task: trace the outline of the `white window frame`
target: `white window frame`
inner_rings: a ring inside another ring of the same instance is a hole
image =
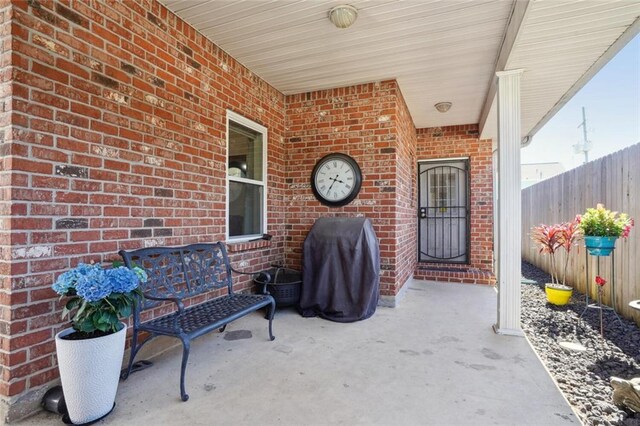
[[[267,201],[268,197],[267,190],[267,179],[268,175],[267,170],[267,160],[268,132],[267,128],[253,121],[230,110],[226,110],[226,131],[225,180],[225,193],[226,197],[225,210],[225,236],[227,241],[232,242],[243,242],[260,237],[267,232],[268,215],[267,208]],[[263,214],[262,223],[262,234],[257,234],[246,235],[235,237],[230,237],[229,232],[230,227],[229,220],[229,189],[231,180],[232,181],[262,186],[263,190],[263,203],[262,210]],[[251,129],[262,134],[262,181],[246,178],[229,176],[228,163],[229,165],[229,146],[230,124],[231,121]]]

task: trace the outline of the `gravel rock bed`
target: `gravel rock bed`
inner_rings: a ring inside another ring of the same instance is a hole
[[[600,335],[599,309],[588,309],[581,319],[579,318],[585,307],[584,295],[575,291],[569,304],[564,307],[557,307],[547,303],[543,284],[550,281],[549,275],[530,264],[522,262],[522,273],[525,278],[534,281],[538,284],[522,284],[522,325],[527,337],[584,424],[589,425],[629,425],[640,426],[640,414],[635,414],[614,405],[612,401],[613,389],[608,381],[613,376],[628,379],[640,376],[640,331],[634,322],[622,318],[620,324],[612,310],[603,310],[604,340]],[[558,345],[560,341],[579,342],[587,348],[585,352],[568,352]]]

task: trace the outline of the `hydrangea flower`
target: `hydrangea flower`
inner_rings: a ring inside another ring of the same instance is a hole
[[[69,289],[74,287],[75,281],[75,275],[74,271],[67,271],[59,276],[52,286],[52,288],[57,294],[62,295],[66,295]]]
[[[109,280],[106,271],[104,270],[98,265],[98,267],[93,268],[85,275],[80,276],[77,281],[75,287],[78,295],[89,302],[95,302],[108,296],[113,290],[113,286],[111,280]]]
[[[79,279],[86,276],[95,268],[101,265],[88,265],[81,262],[77,267],[62,274],[58,277],[56,281],[52,286],[53,290],[60,295],[67,295],[70,289],[75,289],[76,284]]]
[[[141,282],[146,282],[148,278],[148,275],[145,270],[137,266],[136,266],[131,269],[135,272]]]
[[[76,267],[60,275],[52,286],[53,290],[63,296],[69,297],[63,310],[63,318],[68,316],[72,319],[73,327],[83,338],[94,338],[96,332],[109,333],[114,333],[122,329],[120,318],[129,316],[133,307],[137,304],[137,297],[143,296],[138,284],[147,280],[147,275],[141,268],[137,267],[130,269],[123,267],[104,269],[101,264],[95,264],[89,265],[81,263]],[[70,313],[76,309],[75,317]]]
[[[140,280],[140,278],[136,272],[128,268],[122,266],[120,267],[111,269],[107,271],[107,277],[112,286],[112,291],[116,293],[128,293],[138,287]]]

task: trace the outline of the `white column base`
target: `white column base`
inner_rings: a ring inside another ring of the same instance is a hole
[[[520,329],[499,328],[498,324],[494,324],[492,327],[494,332],[497,334],[502,335],[509,336],[524,337],[524,332]]]

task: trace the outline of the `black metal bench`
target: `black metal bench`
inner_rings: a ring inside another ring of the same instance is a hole
[[[237,271],[231,267],[224,244],[220,243],[194,244],[182,247],[155,247],[136,250],[119,252],[128,267],[138,266],[144,269],[148,275],[148,281],[140,285],[145,298],[133,310],[133,328],[131,354],[128,367],[122,374],[122,380],[130,375],[135,356],[146,343],[159,335],[176,337],[182,341],[183,349],[180,382],[181,399],[186,402],[189,397],[185,390],[185,373],[192,339],[217,329],[223,332],[227,324],[250,313],[270,305],[269,328],[270,341],[275,339],[272,333],[272,321],[275,310],[275,300],[263,290],[263,294],[241,294],[232,292],[232,272],[256,276],[265,272],[256,273]],[[145,310],[160,306],[163,302],[172,302],[177,307],[174,312],[141,322],[141,313]],[[201,295],[226,286],[228,294],[186,307],[183,302],[184,299]],[[141,332],[149,332],[150,336],[138,344],[138,339]]]

